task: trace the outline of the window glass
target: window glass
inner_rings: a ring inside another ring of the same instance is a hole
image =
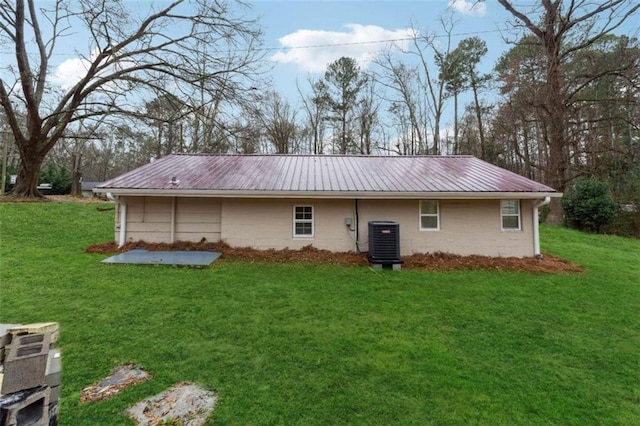
[[[424,200],[420,202],[420,230],[439,230],[439,202],[436,200]]]
[[[296,220],[311,220],[312,218],[312,207],[310,206],[297,206],[296,209]]]
[[[513,201],[509,200],[511,201],[504,201],[502,207],[503,215],[517,215],[518,213],[518,205],[517,201]]]
[[[312,227],[310,223],[296,223],[295,228],[296,235],[301,236],[303,235],[308,236],[312,235]]]
[[[519,200],[503,200],[501,203],[501,212],[502,226],[503,230],[520,230],[520,217]]]
[[[421,210],[422,214],[437,214],[438,212],[438,205],[437,201],[431,200],[421,201]]]
[[[294,237],[313,237],[313,206],[294,206]]]
[[[426,216],[422,216],[421,219],[421,228],[424,229],[437,229],[438,225],[437,217]]]

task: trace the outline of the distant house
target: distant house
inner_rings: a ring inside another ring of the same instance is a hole
[[[94,197],[96,194],[92,190],[102,182],[88,182],[82,181],[81,184],[81,190],[83,197]]]
[[[334,251],[368,251],[367,224],[371,221],[393,221],[399,224],[400,254],[443,252],[464,255],[508,256],[527,257],[539,254],[538,207],[562,195],[549,187],[470,156],[373,156],[295,155],[170,155],[96,186],[94,190],[116,201],[115,239],[121,245],[130,241],[164,242],[187,241],[224,241],[233,246],[248,246],[260,249],[297,249],[308,245]]]

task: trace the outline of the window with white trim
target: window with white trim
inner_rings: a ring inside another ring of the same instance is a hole
[[[421,200],[420,203],[420,230],[439,230],[439,201],[435,200]]]
[[[294,233],[294,237],[314,237],[313,207],[314,206],[294,206],[294,218],[293,223]]]
[[[502,230],[521,230],[520,209],[520,204],[519,200],[501,200],[501,216]]]

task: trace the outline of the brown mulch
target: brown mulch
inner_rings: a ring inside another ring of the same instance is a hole
[[[366,253],[344,252],[334,252],[318,249],[311,246],[306,246],[299,250],[286,249],[282,250],[258,250],[246,247],[232,247],[223,242],[211,243],[204,240],[198,243],[190,242],[177,242],[173,244],[159,243],[133,242],[120,247],[114,242],[95,244],[85,250],[89,253],[109,254],[125,252],[137,248],[144,248],[150,251],[170,251],[174,250],[187,251],[213,251],[222,253],[222,259],[258,262],[281,263],[298,262],[303,263],[351,266],[365,266],[369,264]],[[434,271],[477,270],[514,271],[544,273],[579,273],[585,271],[582,267],[560,258],[545,254],[542,259],[531,257],[527,258],[472,256],[461,256],[443,253],[434,253],[430,254],[415,254],[402,257],[404,263],[401,268]]]

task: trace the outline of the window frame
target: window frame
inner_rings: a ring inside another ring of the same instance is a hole
[[[314,238],[315,234],[315,210],[313,205],[293,205],[293,238]],[[311,223],[311,234],[297,234],[296,227],[298,223]],[[298,208],[311,208],[311,219],[297,219],[296,214]]]
[[[419,231],[440,231],[440,200],[434,199],[420,199],[419,202]],[[422,203],[426,201],[435,202],[436,206],[436,214],[430,213],[422,213]],[[436,217],[436,227],[432,228],[424,228],[422,225],[422,217]]]
[[[522,230],[521,200],[517,199],[512,199],[510,200],[500,200],[500,220],[501,230],[507,232],[514,232]],[[512,203],[515,202],[517,207],[517,214],[505,214],[503,210],[503,206],[507,203]],[[517,217],[518,223],[517,228],[513,227],[505,228],[504,225],[504,221],[505,217]]]

